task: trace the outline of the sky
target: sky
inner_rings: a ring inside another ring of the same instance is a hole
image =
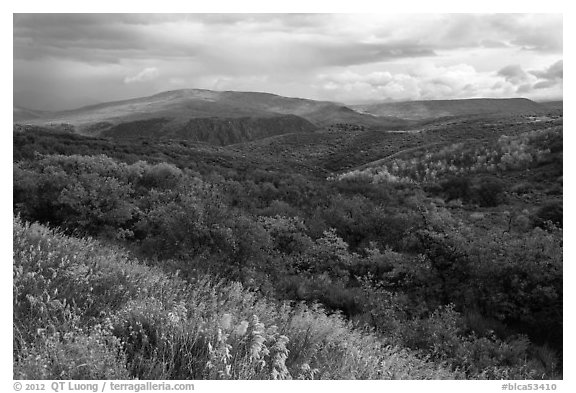
[[[13,89],[15,105],[39,110],[63,110],[96,103],[151,95],[162,91],[189,88],[199,88],[215,90],[262,91],[288,96],[349,103],[440,99],[524,97],[536,100],[554,100],[563,98],[563,14],[375,14],[13,14]]]

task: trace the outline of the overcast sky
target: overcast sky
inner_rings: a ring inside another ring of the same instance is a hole
[[[538,100],[562,98],[563,63],[562,14],[261,14],[255,15],[243,14],[14,14],[14,105],[43,110],[67,109],[94,103],[150,95],[161,91],[188,88],[201,88],[219,90],[264,91],[282,95],[353,103],[369,100],[449,99],[483,97],[525,97]]]

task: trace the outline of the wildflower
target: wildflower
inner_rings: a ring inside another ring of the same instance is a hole
[[[220,321],[220,325],[222,329],[227,330],[231,328],[232,322],[232,317],[230,314],[226,313],[224,314],[223,314]]]
[[[180,318],[178,314],[173,312],[169,312],[168,315],[168,319],[171,324],[175,325],[179,323],[180,322]]]
[[[248,326],[249,325],[247,321],[243,320],[245,321],[240,322],[240,323],[237,327],[234,332],[235,335],[239,336],[243,336],[246,334]]]

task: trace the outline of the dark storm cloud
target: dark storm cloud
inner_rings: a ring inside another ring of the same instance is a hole
[[[202,45],[198,42],[192,42],[186,46],[174,45],[172,41],[156,34],[149,26],[158,26],[176,20],[172,17],[164,16],[97,14],[14,14],[14,55],[16,59],[66,58],[89,62],[117,62],[122,58],[148,58],[158,56],[166,57],[179,56],[194,56]]]
[[[119,47],[126,48],[138,40],[138,31],[128,24],[125,19],[114,15],[96,14],[14,14],[14,39],[17,43],[24,42],[35,42],[39,48],[44,46],[53,47],[63,47],[74,46],[78,43],[91,47],[101,48],[105,49],[110,48],[114,49]]]
[[[409,41],[399,42],[367,43],[327,33],[331,28],[324,24],[332,16],[326,15],[290,15],[268,14],[258,15],[232,14],[168,15],[110,15],[106,14],[84,15],[57,15],[16,15],[14,19],[14,58],[19,59],[36,59],[47,57],[75,59],[90,62],[118,62],[120,58],[164,58],[204,56],[231,63],[238,63],[238,57],[228,57],[226,53],[235,53],[234,48],[227,48],[226,44],[250,50],[252,62],[259,62],[258,55],[279,49],[290,54],[290,58],[282,58],[281,64],[297,66],[305,61],[309,66],[345,65],[374,62],[404,57],[434,56],[434,50]],[[174,37],[182,26],[192,26],[191,31],[184,30],[181,37]]]
[[[285,44],[290,50],[293,45],[300,46],[305,57],[309,51],[316,50],[319,57],[326,56],[326,65],[345,65],[393,59],[434,55],[437,50],[462,48],[501,47],[512,45],[531,50],[562,50],[562,37],[557,30],[562,17],[537,19],[538,28],[534,29],[533,20],[520,15],[444,15],[415,21],[402,29],[397,26],[398,20],[366,27],[374,31],[363,31],[363,26],[354,26],[354,21],[339,15],[306,14],[74,14],[14,14],[14,58],[29,59],[47,57],[60,57],[77,58],[83,61],[116,61],[120,57],[187,57],[210,52],[209,44],[220,44],[219,50],[225,53],[227,48],[222,46],[229,37],[233,43],[249,47],[248,42],[254,38],[262,44],[259,49]],[[294,61],[298,63],[298,53],[292,53]],[[367,36],[371,37],[370,43],[365,40]],[[323,64],[318,59],[314,64]]]

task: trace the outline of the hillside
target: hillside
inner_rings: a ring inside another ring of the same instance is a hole
[[[360,113],[336,103],[284,97],[272,94],[251,92],[215,91],[195,89],[188,89],[165,92],[148,97],[100,104],[68,111],[39,113],[28,111],[14,111],[14,120],[35,125],[48,125],[57,129],[64,124],[74,127],[75,132],[85,135],[116,137],[156,137],[179,138],[209,142],[222,145],[241,142],[284,133],[307,132],[336,123],[344,123],[361,125],[366,127],[393,128],[405,126],[407,122],[400,119],[378,117]]]
[[[14,106],[13,109],[13,121],[16,122],[27,120],[35,119],[43,117],[46,113],[41,111],[32,110],[20,107]]]
[[[401,102],[391,102],[354,105],[351,107],[362,113],[370,114],[376,116],[390,116],[413,120],[419,120],[451,116],[462,116],[484,114],[540,114],[548,111],[550,109],[545,106],[524,98],[500,99],[491,99],[483,98],[481,99],[447,100],[413,101]]]
[[[163,118],[157,119],[151,119],[120,123],[109,127],[100,133],[100,136],[118,138],[158,138],[181,139],[204,142],[222,146],[234,143],[243,142],[270,136],[287,133],[306,133],[314,131],[316,127],[311,123],[300,117],[292,115],[284,115],[280,116],[269,117],[209,118],[193,118],[183,122],[178,122]]]
[[[59,340],[56,333],[48,333],[40,339],[46,346],[18,347],[19,358],[14,367],[15,378],[64,376],[72,379],[221,379],[225,377],[239,379],[456,379],[463,378],[463,373],[449,370],[446,366],[419,359],[416,352],[383,344],[375,334],[356,328],[338,315],[329,315],[319,307],[264,299],[238,283],[222,283],[208,276],[197,277],[192,286],[176,277],[132,259],[126,254],[89,240],[68,237],[37,224],[30,225],[16,218],[14,222],[15,284],[21,291],[27,286],[26,276],[35,276],[36,295],[44,291],[55,294],[51,300],[26,315],[28,300],[18,293],[15,310],[17,316],[18,344],[24,344],[24,339],[47,324],[61,328],[66,324],[64,317],[48,314],[62,304],[79,303],[73,311],[81,328]],[[109,315],[109,326],[95,327],[87,316],[95,312]],[[232,357],[219,359],[218,352],[227,347]],[[50,363],[50,345],[59,352],[59,357]],[[89,368],[75,365],[86,362],[96,364]],[[52,276],[51,269],[59,269],[62,274]],[[266,361],[267,367],[261,367],[259,360]],[[302,345],[310,345],[310,349],[302,350]]]
[[[470,116],[421,122],[408,130],[335,130],[327,129],[305,134],[285,134],[229,146],[227,149],[251,156],[304,164],[317,169],[319,173],[337,172],[367,164],[406,150],[419,149],[434,145],[443,145],[467,141],[487,141],[505,134],[514,134],[544,127],[562,124],[561,118],[543,116],[541,118],[525,115],[507,116],[503,115],[485,115],[481,116]]]
[[[563,101],[561,100],[559,101],[546,101],[540,102],[540,104],[552,109],[562,110],[563,108]]]
[[[562,377],[562,198],[562,117],[522,115],[506,116],[487,115],[423,121],[418,129],[387,131],[332,127],[308,133],[291,133],[223,147],[191,140],[95,137],[46,131],[33,125],[15,129],[13,137],[14,279],[14,375],[18,378],[50,377],[119,379],[278,378],[391,378],[544,379]],[[253,342],[264,345],[255,353],[271,367],[257,367],[250,350]]]

